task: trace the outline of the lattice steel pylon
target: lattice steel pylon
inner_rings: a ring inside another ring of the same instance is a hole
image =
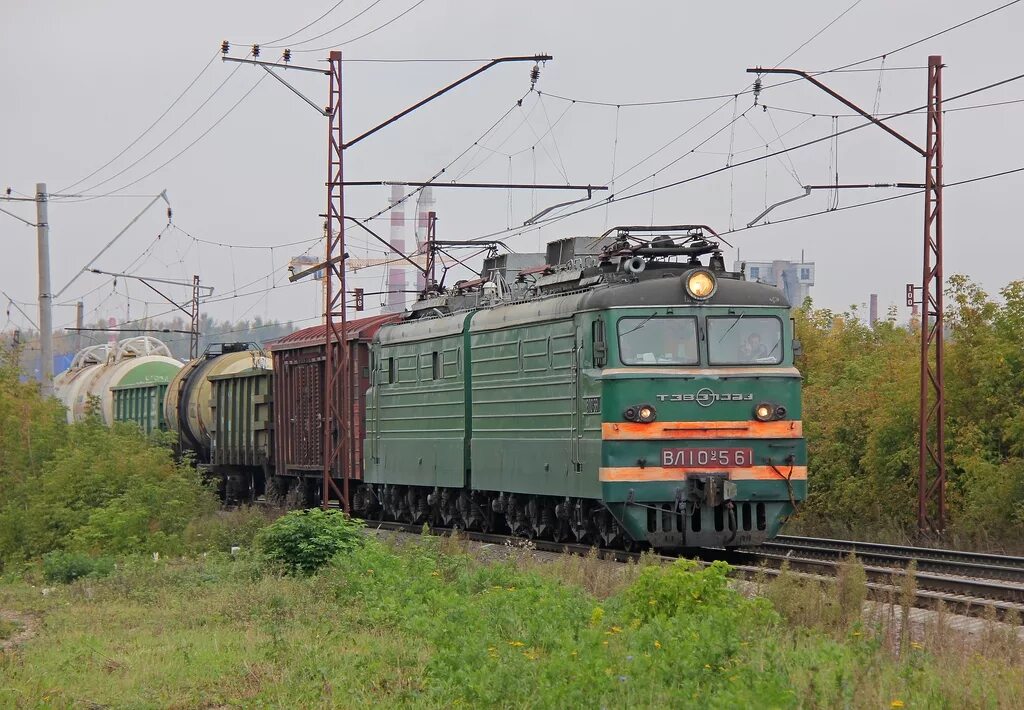
[[[750,68],[747,73],[766,74],[790,74],[800,76],[838,100],[924,157],[926,161],[923,271],[921,302],[922,308],[920,370],[918,501],[918,524],[920,532],[942,532],[945,526],[946,510],[945,493],[946,475],[945,442],[943,263],[942,237],[942,137],[941,56],[932,55],[928,63],[928,99],[926,115],[927,127],[926,146],[922,148],[871,114],[826,86],[806,71],[786,68]],[[908,285],[908,306],[914,303],[913,285]]]
[[[945,495],[946,475],[945,442],[943,260],[942,190],[942,133],[941,56],[930,56],[928,63],[928,87],[925,189],[924,244],[922,288],[920,397],[919,414],[918,527],[921,531],[941,532],[945,526]]]
[[[198,357],[199,345],[199,336],[200,310],[199,300],[200,280],[198,275],[194,275],[192,285],[191,312],[191,321],[189,346],[189,354],[190,361],[194,360]]]
[[[348,512],[350,508],[348,480],[351,472],[351,452],[347,444],[347,434],[351,431],[350,381],[348,374],[348,344],[345,337],[346,325],[345,255],[342,114],[342,55],[340,51],[331,51],[329,55],[329,102],[327,109],[329,119],[326,230],[325,289],[325,349],[322,405],[324,412],[322,423],[323,451],[322,507],[327,508],[333,491],[343,509]],[[336,472],[341,474],[342,485],[340,489],[336,481]]]

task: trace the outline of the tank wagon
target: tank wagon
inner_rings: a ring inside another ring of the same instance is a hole
[[[221,483],[221,494],[227,501],[252,500],[263,495],[272,455],[272,408],[271,385],[272,363],[266,352],[256,343],[217,343],[209,345],[203,355],[185,364],[169,384],[163,404],[163,417],[169,430],[177,434],[179,450],[192,456],[200,470],[215,477]]]
[[[137,421],[147,432],[161,426],[159,411],[163,391],[183,364],[173,358],[165,343],[148,336],[136,336],[112,343],[88,347],[77,353],[68,370],[57,376],[54,382],[56,395],[67,409],[68,422],[81,421],[89,412],[90,401],[95,397],[99,404],[98,413],[106,425],[123,420]]]

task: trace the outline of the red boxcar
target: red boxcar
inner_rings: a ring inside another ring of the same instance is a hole
[[[275,472],[277,476],[319,477],[322,473],[324,354],[326,325],[319,325],[295,332],[269,345],[274,363]],[[365,427],[364,396],[370,384],[370,344],[378,329],[385,324],[399,320],[402,314],[386,314],[349,321],[346,329],[354,400],[352,404],[353,424],[349,445],[354,449],[355,470],[348,473],[351,479],[362,479],[362,444]],[[341,477],[340,462],[335,462],[335,475]]]

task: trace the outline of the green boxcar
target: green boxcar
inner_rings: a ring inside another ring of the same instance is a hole
[[[152,383],[142,382],[134,384],[112,387],[114,421],[135,422],[147,435],[157,430],[162,431],[167,429],[163,414],[163,405],[168,386],[167,382]]]
[[[215,466],[264,467],[272,460],[273,432],[272,403],[272,370],[251,368],[238,372],[208,377],[212,386],[211,464]]]

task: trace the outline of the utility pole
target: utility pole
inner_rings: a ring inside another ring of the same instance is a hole
[[[942,232],[942,137],[941,56],[931,55],[928,61],[928,74],[926,124],[926,148],[921,147],[875,117],[802,70],[753,68],[746,71],[758,75],[755,92],[760,91],[760,74],[788,74],[802,77],[908,146],[925,159],[925,180],[924,249],[921,303],[922,307],[920,363],[918,502],[917,516],[919,533],[941,533],[945,527],[946,510],[945,495],[946,475],[945,442],[943,265]],[[907,285],[908,306],[914,304],[914,286]],[[912,185],[900,183],[895,186],[908,187]],[[811,185],[804,188],[809,195]]]
[[[191,316],[190,341],[190,361],[194,360],[198,357],[199,343],[199,336],[200,306],[199,300],[200,294],[200,280],[198,275],[194,275],[192,283]]]
[[[38,260],[39,312],[41,363],[40,375],[41,379],[41,392],[44,398],[52,396],[53,392],[52,295],[50,277],[48,206],[47,188],[45,183],[37,183],[36,188]]]
[[[79,300],[76,304],[76,332],[74,349],[76,353],[81,349],[81,333],[84,326],[84,302]]]

